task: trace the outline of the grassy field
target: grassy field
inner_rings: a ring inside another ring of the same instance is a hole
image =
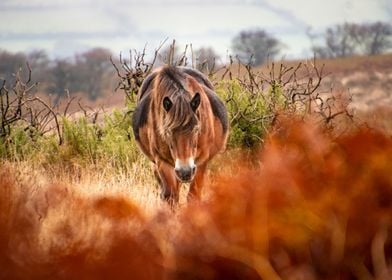
[[[137,149],[130,127],[129,116],[119,110],[103,116],[101,122],[92,122],[90,118],[61,118],[61,135],[54,133],[40,134],[38,130],[25,130],[23,121],[16,124],[0,144],[0,279],[296,279],[390,279],[392,274],[392,143],[390,132],[379,127],[371,128],[363,122],[369,115],[359,120],[346,115],[339,107],[318,107],[309,112],[308,101],[287,102],[290,85],[275,84],[278,80],[267,80],[263,86],[251,87],[249,76],[238,80],[219,82],[216,90],[225,101],[230,98],[236,103],[227,103],[231,125],[231,135],[228,150],[211,162],[201,202],[186,203],[187,186],[182,186],[180,203],[174,211],[161,201],[148,161]],[[271,116],[256,122],[246,122],[258,115]],[[330,120],[329,110],[340,113]],[[385,115],[380,114],[376,122],[385,122]],[[237,118],[238,111],[242,112],[243,118]]]

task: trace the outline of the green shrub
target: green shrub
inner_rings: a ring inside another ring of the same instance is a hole
[[[230,125],[230,134],[228,143],[229,147],[243,147],[254,148],[263,142],[263,139],[269,128],[277,110],[283,107],[285,100],[280,86],[270,87],[269,91],[262,91],[256,90],[252,92],[246,88],[237,80],[221,80],[216,87],[216,92],[224,101],[227,107]]]
[[[141,158],[141,153],[136,146],[131,126],[130,116],[115,109],[110,115],[105,115],[102,122],[98,123],[91,122],[85,117],[81,117],[75,120],[68,118],[62,118],[60,126],[63,143],[59,145],[56,133],[38,134],[24,129],[22,125],[15,125],[10,135],[5,138],[0,139],[0,159],[5,160],[19,161],[24,160],[31,160],[38,164],[47,165],[70,166],[75,165],[82,166],[93,165],[99,168],[111,168],[124,170],[133,163]]]
[[[104,158],[110,162],[112,166],[125,168],[140,158],[141,153],[137,147],[133,134],[131,123],[131,119],[128,114],[124,114],[117,110],[109,116],[105,117],[104,125],[101,129],[102,133],[102,137],[99,149],[100,158]]]
[[[94,163],[97,158],[98,140],[99,142],[97,131],[97,125],[91,124],[88,123],[86,117],[82,117],[74,121],[64,118],[63,119],[63,134],[64,144],[63,144],[72,156],[79,157],[83,158],[92,163]]]
[[[0,138],[0,160],[22,161],[26,160],[39,159],[38,153],[42,155],[48,152],[53,145],[48,145],[51,141],[55,141],[55,148],[58,144],[54,138],[54,135],[47,135],[43,136],[38,134],[34,131],[30,130],[26,130],[21,124],[15,124],[10,132],[7,136]],[[52,152],[48,153],[52,155]]]
[[[134,162],[140,157],[140,153],[136,146],[134,139],[129,116],[115,109],[110,115],[105,115],[102,123],[89,123],[85,117],[72,122],[64,118],[64,149],[69,157],[78,157],[83,164],[100,164],[117,168],[125,168],[129,165]]]

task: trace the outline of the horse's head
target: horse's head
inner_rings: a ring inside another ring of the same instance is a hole
[[[175,165],[174,170],[177,177],[180,181],[187,182],[191,181],[195,174],[197,166],[195,161],[197,150],[198,139],[200,128],[198,113],[198,108],[200,104],[200,93],[198,92],[194,93],[193,96],[188,92],[182,94],[173,98],[167,96],[163,98],[162,106],[165,112],[164,130],[165,140],[168,146]]]
[[[160,117],[160,123],[159,127],[160,133],[167,145],[166,149],[169,149],[174,165],[174,170],[177,177],[180,181],[187,182],[192,181],[196,172],[196,165],[197,147],[200,130],[200,113],[199,113],[202,96],[201,95],[202,89],[193,78],[189,78],[172,68],[167,68],[157,87],[160,94],[158,109]],[[159,148],[164,149],[164,147],[157,147]]]

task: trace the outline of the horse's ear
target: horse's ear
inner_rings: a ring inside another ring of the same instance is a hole
[[[192,99],[190,103],[190,105],[193,111],[195,112],[200,104],[200,93],[197,92]]]
[[[163,100],[163,105],[164,109],[168,112],[171,108],[173,104],[172,104],[171,100],[167,97],[166,96]]]

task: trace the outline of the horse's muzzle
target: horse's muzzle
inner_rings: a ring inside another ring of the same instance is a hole
[[[191,166],[187,167],[175,168],[175,173],[178,179],[183,182],[188,182],[192,181],[196,171],[196,166]]]

